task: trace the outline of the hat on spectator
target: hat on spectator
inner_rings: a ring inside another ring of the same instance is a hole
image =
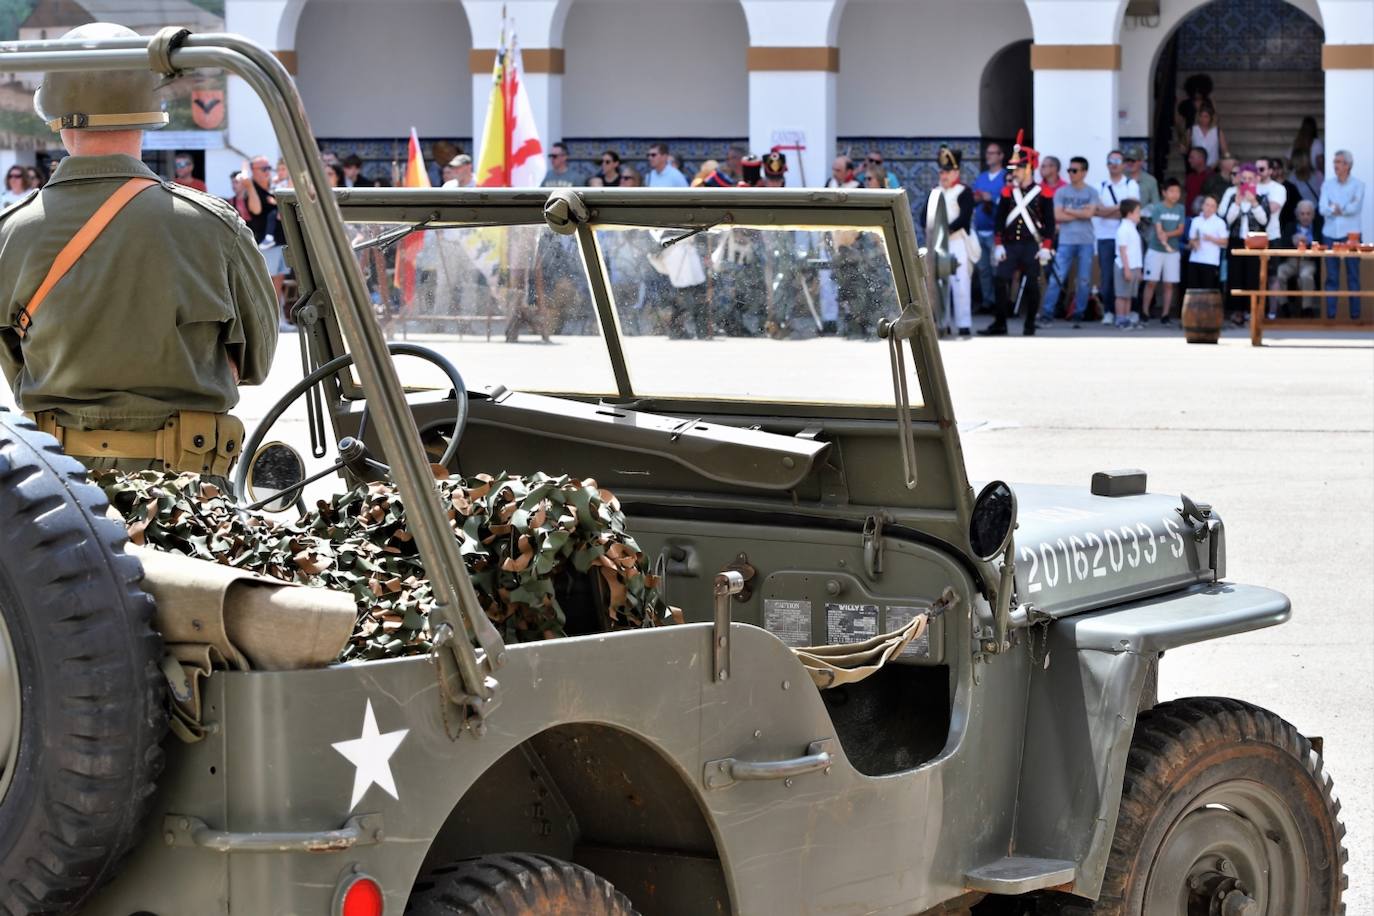
[[[1145,160],[1145,155],[1142,147],[1138,145],[1132,145],[1125,148],[1123,152],[1123,160],[1130,161],[1136,162]]]
[[[447,163],[447,167],[458,168],[471,165],[473,160],[471,156],[467,154],[459,154],[452,159]]]
[[[958,171],[961,167],[961,153],[947,147],[941,147],[938,154],[938,165],[940,171]]]

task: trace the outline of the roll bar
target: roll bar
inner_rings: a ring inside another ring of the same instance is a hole
[[[296,187],[299,210],[313,265],[333,303],[349,350],[355,355],[357,372],[370,401],[377,432],[408,513],[408,523],[433,585],[436,604],[430,620],[443,700],[461,708],[464,727],[479,737],[485,730],[484,720],[496,704],[498,683],[491,673],[504,661],[504,642],[480,607],[433,480],[415,422],[352,253],[334,196],[319,189],[329,189],[301,99],[286,69],[274,55],[244,37],[231,34],[192,34],[185,29],[167,28],[152,37],[68,41],[0,42],[0,70],[10,72],[150,69],[171,79],[187,69],[210,68],[223,69],[243,78],[265,105]]]

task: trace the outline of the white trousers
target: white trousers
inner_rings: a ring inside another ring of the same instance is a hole
[[[962,239],[952,240],[951,254],[958,264],[948,280],[952,302],[953,320],[954,326],[959,329],[971,328],[972,317],[971,306],[972,282],[972,265],[969,261],[967,252],[964,248]],[[986,251],[983,256],[989,256]]]

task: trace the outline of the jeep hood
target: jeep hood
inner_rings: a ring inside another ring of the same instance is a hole
[[[1219,545],[1217,571],[1211,569],[1208,535],[1194,536],[1199,524],[1181,515],[1182,497],[1148,493],[1115,497],[1096,496],[1084,488],[1067,486],[1017,485],[1018,525],[1015,535],[1015,580],[1018,599],[1056,618],[1213,580],[1224,567],[1224,547]]]

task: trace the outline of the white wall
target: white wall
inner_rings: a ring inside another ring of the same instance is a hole
[[[413,125],[422,136],[464,137],[470,132],[472,122],[469,70],[470,33],[465,15],[456,0],[415,0],[381,3],[358,0],[311,0],[302,11],[295,37],[298,66],[296,80],[316,136],[404,137]]]
[[[1138,21],[1130,17],[1124,19],[1120,35],[1122,50],[1119,108],[1121,113],[1118,132],[1120,136],[1140,137],[1149,135],[1154,72],[1161,46],[1188,15],[1212,0],[1161,0],[1161,13],[1157,20]],[[1288,0],[1291,4],[1312,17],[1319,25],[1323,21],[1315,0]]]
[[[1031,21],[1023,3],[1004,0],[849,0],[839,24],[840,73],[838,79],[837,127],[839,136],[979,136],[979,87],[983,68],[997,51],[1012,42],[1032,38]]]
[[[745,17],[737,2],[650,3],[639,0],[575,0],[569,9],[564,32],[566,70],[563,82],[563,134],[572,137],[744,137],[749,133],[747,64],[748,35]]]

